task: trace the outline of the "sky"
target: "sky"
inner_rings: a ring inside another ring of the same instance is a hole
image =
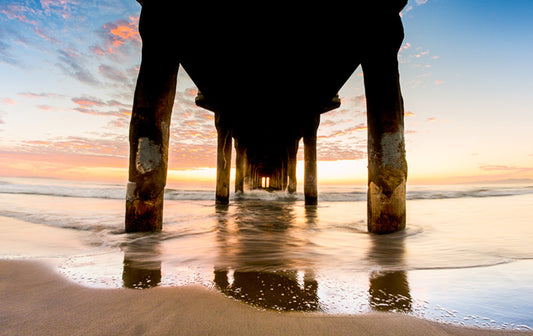
[[[26,176],[113,181],[121,183],[127,180],[129,122],[136,79],[140,61],[141,39],[136,31],[141,7],[133,0],[0,0],[0,176]],[[530,0],[500,1],[484,0],[411,0],[401,13],[406,37],[399,53],[401,82],[405,108],[406,146],[410,183],[460,183],[514,179],[533,179],[533,4]],[[340,91],[341,107],[322,116],[318,134],[318,171],[320,183],[366,183],[367,173],[365,97],[362,71],[358,69]],[[194,106],[196,87],[185,72],[180,69],[172,120],[169,160],[169,183],[214,183],[216,160],[216,132],[212,113]],[[354,30],[353,41],[338,41],[331,53],[341,53],[358,40],[358,32]],[[304,173],[301,161],[298,166],[299,181]],[[181,38],[177,35],[174,42],[179,45]]]

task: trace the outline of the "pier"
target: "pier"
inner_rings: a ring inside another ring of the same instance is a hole
[[[333,5],[310,9],[305,16],[296,8],[266,9],[260,13],[247,13],[238,8],[205,8],[200,14],[202,24],[189,20],[176,23],[175,14],[188,11],[183,6],[144,1],[139,26],[143,43],[142,60],[135,92],[130,129],[130,157],[126,204],[126,232],[159,231],[162,227],[163,199],[167,170],[170,119],[176,87],[176,77],[180,67],[186,71],[199,89],[196,104],[214,113],[217,132],[217,167],[215,200],[217,204],[229,204],[231,153],[234,146],[236,171],[235,192],[245,192],[249,189],[260,189],[296,192],[296,157],[299,141],[304,140],[304,193],[306,205],[316,205],[318,201],[317,176],[317,131],[320,121],[320,115],[340,106],[338,92],[357,67],[362,66],[367,106],[368,144],[368,231],[379,234],[398,231],[405,227],[405,188],[407,176],[403,120],[404,114],[399,79],[397,54],[403,40],[403,29],[399,14],[407,1],[397,0],[378,5],[368,1],[360,1],[357,7],[357,17]],[[193,27],[192,34],[185,34],[187,27]],[[175,43],[167,36],[179,36]],[[344,49],[341,42],[349,44]]]

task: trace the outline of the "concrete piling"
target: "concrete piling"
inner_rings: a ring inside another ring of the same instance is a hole
[[[232,144],[232,130],[228,122],[221,113],[215,112],[215,123],[217,131],[217,163],[216,186],[216,204],[229,204],[230,184],[231,160]]]
[[[176,80],[179,64],[177,52],[167,52],[162,55],[160,46],[153,39],[153,20],[158,19],[148,11],[141,16],[139,28],[143,42],[142,60],[135,91],[129,135],[130,150],[129,171],[129,180],[127,186],[125,224],[126,232],[160,231],[162,226],[164,190],[167,176],[169,133],[170,122],[176,87]]]
[[[406,225],[406,194],[407,164],[405,156],[404,125],[404,115],[403,102],[400,89],[397,58],[396,53],[391,53],[377,57],[363,64],[365,87],[367,102],[368,139],[368,181],[367,222],[369,232],[380,234],[394,232],[404,229]]]

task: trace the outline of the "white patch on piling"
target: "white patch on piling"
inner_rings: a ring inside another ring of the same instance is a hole
[[[128,181],[127,185],[126,194],[126,200],[129,201],[133,201],[135,197],[133,196],[135,195],[136,183],[134,182]]]
[[[403,132],[395,132],[393,133],[384,133],[381,139],[382,165],[387,168],[401,169],[404,155],[404,141]]]
[[[160,146],[147,137],[139,138],[138,145],[136,156],[136,167],[139,172],[143,174],[150,172],[154,170],[160,165],[162,156],[160,150]]]

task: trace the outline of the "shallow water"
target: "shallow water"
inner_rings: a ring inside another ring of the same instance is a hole
[[[97,185],[41,180],[3,179],[0,189],[0,223],[9,224],[9,230],[2,228],[0,254],[1,258],[43,258],[53,260],[63,274],[75,281],[94,287],[126,287],[139,288],[199,284],[216,289],[231,297],[265,309],[311,311],[348,314],[364,313],[372,310],[395,311],[457,324],[517,329],[533,326],[533,189],[529,186],[484,186],[410,187],[408,194],[408,225],[406,231],[377,237],[366,232],[366,204],[364,187],[322,187],[319,206],[304,206],[301,194],[294,197],[283,194],[260,192],[247,193],[243,198],[233,196],[229,206],[213,206],[213,191],[167,189],[163,232],[156,234],[125,234],[123,228],[123,186]]]

